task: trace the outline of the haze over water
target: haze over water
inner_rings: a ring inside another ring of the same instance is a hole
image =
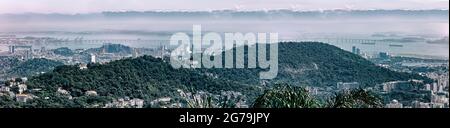
[[[265,33],[274,32],[279,33],[280,40],[319,41],[332,44],[350,51],[353,45],[368,53],[387,52],[398,55],[407,55],[428,56],[449,58],[449,47],[448,42],[443,44],[430,44],[426,41],[438,40],[448,36],[449,30],[448,11],[439,11],[415,15],[408,15],[396,12],[372,12],[366,15],[355,14],[351,11],[340,11],[335,12],[331,11],[316,14],[312,16],[296,16],[289,11],[262,12],[258,11],[250,13],[242,12],[203,12],[207,14],[195,12],[174,12],[169,14],[162,12],[154,12],[149,16],[145,13],[132,12],[104,13],[98,13],[77,15],[41,14],[0,15],[0,31],[4,34],[14,34],[20,37],[32,36],[35,37],[50,37],[64,39],[71,39],[82,37],[86,40],[108,40],[117,39],[140,40],[155,40],[152,45],[140,43],[123,43],[133,47],[154,47],[160,44],[166,44],[173,33],[180,32],[186,32],[191,33],[193,25],[202,25],[203,34],[210,32],[217,32],[222,35],[227,32],[240,32],[244,33],[251,32],[256,33],[261,32]],[[337,39],[393,40],[391,39],[418,38],[423,39],[422,41],[390,42],[381,42],[374,45],[365,45],[360,42],[339,42]],[[85,48],[98,47],[103,44],[91,44],[79,45],[63,44],[70,48]],[[403,47],[390,47],[390,45],[403,45]],[[62,47],[61,46],[45,46],[51,48]],[[388,13],[386,16],[382,13]]]

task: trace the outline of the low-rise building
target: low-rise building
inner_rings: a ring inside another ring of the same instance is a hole
[[[87,65],[88,64],[80,64],[79,67],[79,69],[83,70],[88,68]]]
[[[96,91],[86,91],[85,94],[87,96],[97,96],[98,95]]]
[[[430,107],[433,108],[445,108],[445,104],[441,103],[430,103]]]
[[[16,97],[16,101],[19,102],[26,102],[30,99],[32,99],[32,97],[26,94],[17,94]]]
[[[10,87],[6,86],[0,86],[0,92],[10,92]]]
[[[441,104],[449,103],[449,99],[446,95],[442,95],[432,94],[431,97],[431,103],[443,103]]]
[[[19,84],[18,86],[19,90],[19,94],[21,94],[25,91],[27,90],[27,85],[23,84]]]
[[[411,84],[411,82],[416,82],[412,80],[409,81],[395,81],[387,82],[382,84],[382,91],[385,92],[389,93],[390,92],[394,90],[410,90],[413,88],[409,88],[412,86],[406,86]]]
[[[143,108],[144,106],[144,100],[136,98],[132,99],[128,98],[120,98],[116,100],[113,100],[113,102],[107,104],[106,103],[104,108]]]
[[[412,104],[412,108],[431,108],[430,105],[430,103],[425,103],[418,101],[413,101]]]
[[[347,90],[357,88],[361,87],[359,86],[361,85],[357,82],[338,82],[336,87],[337,87],[338,90]]]
[[[403,104],[397,101],[398,100],[393,100],[388,104],[387,103],[386,108],[403,108]]]
[[[69,95],[70,94],[69,91],[65,90],[60,87],[59,87],[57,91],[59,94],[65,95]]]

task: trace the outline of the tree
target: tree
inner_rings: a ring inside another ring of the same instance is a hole
[[[321,107],[332,108],[378,108],[382,107],[381,98],[374,94],[370,92],[363,89],[358,89],[343,91],[335,94],[335,96],[331,97],[325,104],[321,104],[318,102],[319,100],[309,95],[308,91],[301,87],[283,84],[270,90],[266,90],[254,103],[253,107],[256,108],[317,108]]]
[[[288,84],[283,84],[279,85],[276,85],[278,86],[273,89],[264,91],[264,94],[257,98],[253,106],[255,108],[316,108],[320,107],[320,105],[317,100],[310,96],[307,90],[301,87],[286,85]]]
[[[373,93],[360,88],[361,89],[347,90],[343,91],[339,93],[336,93],[335,96],[328,100],[328,108],[381,108],[383,105],[380,97],[374,94]]]
[[[190,100],[186,100],[187,106],[189,108],[214,108],[218,107],[213,103],[212,97],[211,97],[207,95],[201,95],[197,97],[194,97],[197,95],[192,95],[191,99]]]

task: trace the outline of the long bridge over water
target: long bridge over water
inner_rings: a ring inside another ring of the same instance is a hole
[[[279,43],[280,42],[321,42],[328,43],[332,42],[341,43],[356,43],[366,44],[387,43],[391,43],[393,42],[388,40],[372,39],[361,39],[341,38],[306,38],[304,39],[280,39]],[[76,40],[63,40],[55,42],[56,43],[76,43],[89,44],[110,43],[168,43],[171,41],[167,40],[143,40],[123,39],[94,39],[80,40],[74,39]]]

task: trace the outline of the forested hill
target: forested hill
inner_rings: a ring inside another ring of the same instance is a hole
[[[424,77],[412,74],[395,72],[385,68],[377,66],[371,62],[359,56],[331,45],[322,43],[287,43],[280,46],[280,71],[279,79],[284,81],[295,80],[300,82],[304,80],[307,85],[335,85],[336,82],[358,82],[363,85],[370,86],[381,83],[390,81],[415,79],[424,80],[429,80]],[[293,73],[291,69],[297,69]]]
[[[55,67],[63,65],[63,63],[61,62],[56,61],[47,59],[40,58],[36,58],[34,59],[28,60],[24,62],[21,62],[14,66],[6,72],[9,77],[29,77],[37,75],[43,72],[47,72],[52,71]]]
[[[268,81],[274,83],[289,83],[295,85],[322,86],[335,86],[337,82],[357,82],[364,86],[374,86],[378,84],[391,81],[415,79],[424,80],[429,80],[426,78],[418,75],[412,74],[395,72],[388,69],[377,66],[371,62],[359,56],[331,45],[323,43],[311,42],[291,42],[287,43],[279,43],[279,70],[278,75],[275,79]],[[207,70],[214,73],[222,77],[247,83],[259,83],[258,75],[259,69],[228,69],[226,70],[220,69]]]
[[[56,68],[51,72],[32,78],[27,83],[30,89],[42,89],[42,91],[34,93],[37,97],[51,97],[50,99],[44,100],[39,99],[32,102],[32,106],[49,107],[83,107],[90,104],[111,102],[112,98],[126,97],[143,99],[148,102],[162,97],[171,97],[175,98],[179,97],[176,89],[189,90],[201,90],[217,94],[223,91],[232,91],[241,92],[248,97],[250,102],[261,93],[262,89],[260,85],[259,75],[260,69],[173,69],[170,64],[162,60],[147,56],[136,58],[130,58],[111,62],[103,65],[95,64],[88,65],[88,69],[81,69],[77,66],[61,66]],[[399,73],[377,66],[361,57],[348,52],[331,45],[320,43],[281,43],[279,46],[279,71],[278,75],[275,79],[266,81],[269,85],[275,83],[288,83],[294,85],[323,86],[336,86],[336,82],[357,82],[367,86],[373,86],[377,84],[390,81],[415,79],[428,80],[420,76],[404,73]],[[60,97],[57,92],[58,88],[66,90],[74,97],[72,100]],[[99,95],[95,97],[85,96],[86,91],[96,91]]]
[[[138,98],[150,101],[163,97],[178,97],[177,89],[188,90],[202,90],[217,94],[224,90],[238,91],[250,97],[255,97],[259,94],[254,93],[257,87],[253,85],[245,85],[237,82],[214,78],[192,69],[173,69],[169,63],[163,62],[163,60],[154,58],[150,56],[145,56],[133,59],[125,59],[112,62],[104,65],[92,64],[88,65],[88,69],[81,69],[76,66],[62,66],[55,68],[52,72],[30,79],[28,83],[29,88],[34,89],[38,88],[43,90],[35,94],[37,97],[49,97],[56,96],[58,88],[66,90],[74,97],[74,100],[67,100],[67,98],[52,98],[44,101],[52,103],[53,107],[76,107],[77,103],[89,104],[84,95],[86,91],[96,91],[99,97],[94,101],[98,100],[103,103],[110,102],[110,98],[119,98],[123,97]],[[47,104],[43,104],[45,108]]]

